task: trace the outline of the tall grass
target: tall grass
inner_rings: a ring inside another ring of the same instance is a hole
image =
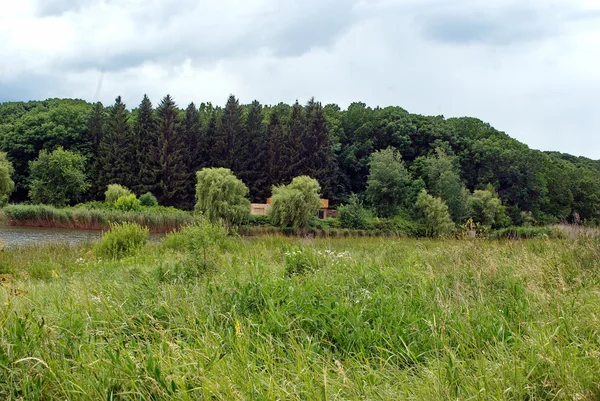
[[[83,229],[108,229],[111,223],[132,222],[147,227],[153,232],[169,232],[194,221],[193,215],[188,212],[172,209],[162,208],[154,210],[150,208],[139,211],[127,211],[87,208],[57,208],[46,205],[9,205],[3,209],[9,225],[18,226],[49,227]]]
[[[165,280],[163,273],[189,259],[189,246],[170,235],[164,245],[149,244],[141,251],[117,261],[99,261],[88,244],[78,247],[56,246],[14,249],[0,253],[0,270],[6,277],[0,296],[0,399],[147,400],[249,399],[272,400],[383,400],[412,399],[417,400],[466,399],[590,400],[599,398],[600,312],[600,242],[593,239],[566,240],[540,239],[517,241],[465,241],[399,240],[378,238],[298,239],[280,237],[230,238],[219,246],[214,268],[176,280]]]

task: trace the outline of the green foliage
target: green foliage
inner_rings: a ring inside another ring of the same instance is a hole
[[[185,134],[177,106],[169,94],[162,99],[155,112],[158,132],[156,146],[157,151],[154,156],[153,163],[156,168],[155,180],[156,188],[156,195],[161,205],[183,207],[185,203],[186,186],[189,182],[189,175],[194,173],[187,170]]]
[[[275,226],[298,228],[307,226],[310,220],[317,212],[320,206],[320,185],[316,180],[307,176],[301,176],[293,179],[291,183],[285,186],[273,186],[272,204],[269,210],[269,214],[272,222]]]
[[[138,170],[136,183],[131,187],[138,194],[156,190],[157,175],[159,171],[159,166],[156,157],[158,150],[158,128],[152,104],[147,95],[145,95],[135,113],[135,120],[133,124],[133,138],[135,145],[135,163]]]
[[[103,233],[101,242],[95,247],[95,251],[98,256],[113,259],[119,259],[123,257],[132,255],[142,248],[147,243],[149,231],[148,228],[139,225],[135,223],[124,222],[111,224],[109,231]]]
[[[136,157],[137,159],[136,148],[137,144],[135,138],[130,122],[130,114],[119,95],[115,100],[115,104],[112,106],[105,130],[99,144],[98,155],[98,175],[99,187],[102,188],[111,183],[117,183],[130,188],[137,184],[138,180],[137,174]]]
[[[59,147],[85,155],[84,172],[92,187],[83,197],[97,200],[108,183],[117,183],[129,187],[138,195],[152,190],[162,204],[188,209],[193,207],[195,173],[202,167],[228,167],[250,188],[249,197],[255,202],[264,202],[272,185],[288,184],[294,176],[307,175],[318,180],[323,195],[335,206],[347,203],[352,192],[361,195],[367,188],[373,153],[390,147],[398,152],[415,178],[400,179],[400,186],[394,183],[397,169],[383,170],[383,177],[372,176],[372,186],[364,198],[380,217],[392,217],[402,210],[411,210],[422,188],[444,200],[454,221],[461,225],[469,215],[468,190],[493,185],[514,224],[527,224],[522,212],[530,213],[538,225],[559,222],[594,224],[600,220],[600,162],[556,152],[542,152],[533,150],[475,118],[450,118],[412,114],[399,107],[368,107],[363,103],[353,103],[345,110],[334,104],[324,106],[311,99],[305,106],[281,104],[263,107],[257,102],[243,106],[232,94],[224,108],[207,103],[191,104],[184,110],[179,109],[170,96],[166,96],[155,111],[147,95],[132,113],[118,97],[110,108],[80,100],[60,99],[0,103],[0,147],[14,165],[12,202],[26,201],[30,181],[29,162],[35,160],[42,150],[50,151]]]
[[[559,234],[551,229],[546,227],[534,227],[530,226],[528,227],[510,227],[504,228],[494,231],[490,232],[489,238],[494,239],[512,239],[516,240],[521,239],[542,238],[545,239],[555,237]]]
[[[10,224],[24,226],[69,228],[80,229],[104,229],[114,222],[133,222],[150,228],[156,232],[168,232],[193,222],[194,218],[191,213],[171,208],[159,207],[143,208],[140,212],[114,210],[103,202],[81,205],[71,208],[57,208],[46,205],[9,205],[3,210]]]
[[[90,186],[86,179],[84,170],[85,164],[85,157],[80,154],[67,151],[60,147],[50,153],[44,150],[35,161],[30,162],[31,179],[29,195],[34,203],[44,203],[56,206],[63,206],[78,199]]]
[[[131,195],[122,196],[118,198],[114,205],[115,209],[123,211],[138,211],[141,209],[140,202],[134,194],[129,194]]]
[[[447,206],[442,199],[431,196],[424,189],[418,196],[416,205],[415,205],[422,215],[425,232],[425,235],[432,237],[441,237],[450,234],[454,230],[455,226],[449,214]]]
[[[402,160],[402,157],[398,151],[392,148],[374,152],[371,157],[369,175],[367,182],[366,196],[379,217],[392,217],[398,213],[401,207],[405,205],[409,192],[409,188],[411,181],[411,177]]]
[[[141,206],[145,206],[149,207],[158,206],[158,201],[156,197],[150,192],[148,192],[140,196],[139,201]]]
[[[362,202],[354,193],[348,203],[337,208],[338,212],[337,216],[340,222],[341,227],[355,229],[365,229],[369,228],[369,220],[373,217],[371,212],[365,208]]]
[[[476,190],[470,198],[469,201],[469,208],[471,211],[473,220],[485,226],[490,226],[495,227],[504,224],[506,220],[505,210],[500,199],[498,197],[492,187],[489,187],[484,190]]]
[[[221,224],[214,224],[204,218],[200,218],[192,224],[184,227],[178,232],[168,234],[163,241],[164,247],[186,252],[186,257],[183,263],[184,265],[174,271],[178,274],[182,273],[187,277],[195,277],[199,274],[211,268],[215,268],[218,260],[219,251],[226,243],[228,232],[226,228]],[[163,277],[170,276],[166,272],[162,272]]]
[[[436,148],[435,154],[425,159],[425,172],[429,189],[432,195],[439,197],[446,202],[450,214],[454,222],[458,224],[464,223],[469,218],[469,200],[470,194],[461,179],[458,172],[458,163],[456,157],[450,157],[442,148]]]
[[[201,213],[212,222],[223,221],[227,226],[238,225],[247,220],[249,215],[251,206],[250,201],[246,198],[248,194],[248,189],[244,183],[236,177],[229,169],[223,168],[205,168],[197,173],[196,199],[197,199],[195,210]]]
[[[88,117],[93,105],[82,100],[72,99],[49,99],[42,101],[0,103],[0,145],[14,165],[15,172],[12,178],[15,182],[16,192],[14,196],[19,200],[23,200],[27,195],[30,178],[29,162],[34,160],[38,157],[41,150],[52,150],[62,146],[64,149],[83,154],[89,162],[93,162],[94,154],[91,138],[88,134]]]
[[[271,400],[396,399],[435,400],[499,399],[532,400],[596,398],[600,361],[593,356],[600,351],[597,339],[600,281],[597,240],[530,239],[517,242],[495,241],[431,241],[372,238],[303,240],[268,237],[250,240],[232,239],[226,247],[215,247],[218,275],[186,268],[187,248],[146,247],[134,257],[115,261],[95,258],[89,245],[69,246],[61,244],[7,248],[2,254],[3,281],[0,335],[7,345],[0,353],[0,392],[4,399],[136,399],[182,400],[203,398],[203,394],[218,400],[263,398]],[[299,251],[309,263],[290,263],[290,274],[286,274],[286,252]],[[199,360],[207,365],[199,371]]]
[[[258,226],[269,225],[271,220],[270,219],[268,215],[250,215],[247,224],[250,226]]]
[[[119,198],[128,196],[132,194],[130,190],[119,184],[109,184],[104,194],[105,196],[105,202],[109,205],[114,205]]]
[[[7,154],[4,152],[0,152],[0,198],[8,198],[13,192],[15,188],[15,184],[11,177],[14,173],[14,168],[11,162],[7,158]]]

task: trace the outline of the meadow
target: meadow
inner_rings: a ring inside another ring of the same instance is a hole
[[[171,234],[158,244],[150,243],[134,254],[116,260],[100,256],[92,243],[75,246],[59,244],[8,249],[0,254],[0,399],[7,400],[377,400],[594,400],[600,398],[600,242],[593,237],[572,239],[529,239],[516,241],[344,238],[226,237],[198,247],[183,234]]]

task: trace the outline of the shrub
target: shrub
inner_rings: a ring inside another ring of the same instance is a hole
[[[125,222],[121,223],[112,223],[109,231],[103,233],[101,242],[95,248],[97,255],[113,259],[117,259],[134,254],[147,243],[148,239],[149,229],[134,223]]]
[[[493,187],[489,186],[486,190],[476,190],[470,198],[469,201],[469,207],[474,222],[479,223],[485,226],[499,226],[506,220],[505,209],[502,205],[502,203],[495,192]]]
[[[298,228],[307,226],[313,216],[318,212],[320,205],[320,185],[316,180],[307,176],[301,176],[293,179],[291,184],[284,186],[273,186],[272,206],[269,210],[272,223],[276,226]]]
[[[266,215],[251,215],[249,216],[248,225],[251,226],[261,226],[268,225],[270,224],[270,220],[268,216]]]
[[[224,245],[227,234],[226,228],[221,224],[216,224],[212,223],[205,218],[199,218],[196,222],[181,229],[179,232],[168,234],[163,241],[164,246],[173,249],[186,251],[186,257],[185,262],[188,266],[192,266],[197,269],[203,270],[207,269],[215,264],[215,259],[218,255],[217,248]]]
[[[105,193],[105,202],[109,204],[114,205],[119,198],[126,196],[131,195],[131,191],[128,189],[118,184],[111,184],[107,186],[107,190]]]
[[[546,227],[536,227],[528,226],[526,227],[509,227],[498,230],[491,232],[489,237],[492,239],[513,239],[515,240],[520,239],[543,238],[560,237],[562,234],[559,232]]]
[[[417,199],[416,207],[421,212],[426,236],[435,237],[439,237],[447,235],[453,231],[455,226],[450,216],[447,206],[443,200],[439,198],[435,198],[427,193],[425,190],[422,190]]]
[[[123,211],[138,211],[141,209],[140,202],[136,197],[134,193],[126,196],[122,196],[118,198],[114,205],[115,209]]]
[[[197,173],[196,197],[197,201],[195,209],[200,212],[213,223],[215,223],[221,220],[228,226],[241,224],[248,219],[251,207],[251,203],[246,197],[249,191],[247,186],[233,174],[231,170],[224,168],[205,168]]]
[[[369,229],[369,220],[373,217],[371,212],[367,209],[363,207],[363,204],[357,196],[353,194],[347,204],[338,207],[338,212],[337,217],[339,220],[341,227],[355,229]]]
[[[150,192],[148,192],[140,196],[139,201],[141,206],[148,207],[153,207],[158,206],[158,201],[156,197]]]

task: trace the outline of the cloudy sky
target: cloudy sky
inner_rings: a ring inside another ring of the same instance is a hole
[[[0,101],[71,97],[110,103],[121,94],[129,107],[136,107],[145,92],[156,103],[169,92],[181,106],[207,101],[223,105],[231,92],[247,103],[256,98],[264,103],[304,101],[313,96],[324,103],[339,103],[343,108],[353,101],[362,101],[372,106],[399,105],[413,113],[478,117],[536,149],[561,151],[600,159],[600,0],[216,0],[0,0]]]

